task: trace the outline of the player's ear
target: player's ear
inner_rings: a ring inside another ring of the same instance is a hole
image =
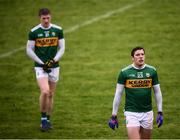
[[[134,57],[132,55],[131,59],[132,57],[132,61],[134,61]]]

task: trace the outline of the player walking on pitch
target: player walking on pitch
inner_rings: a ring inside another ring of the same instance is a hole
[[[124,114],[126,118],[126,124],[128,136],[129,139],[150,139],[151,137],[152,130],[153,126],[153,113],[152,109],[151,90],[152,86],[153,88],[158,111],[156,121],[159,127],[163,124],[162,101],[162,96],[160,86],[159,84],[157,72],[155,68],[149,65],[145,64],[145,52],[144,48],[140,47],[135,47],[131,52],[131,53],[133,64],[121,70],[121,71],[118,78],[115,95],[114,97],[113,104],[112,116],[109,121],[109,127],[113,129],[118,128],[118,125],[117,114],[124,88],[125,88],[125,94],[126,92],[125,101],[125,110]]]
[[[56,88],[57,81],[59,80],[59,65],[58,63],[62,56],[63,56],[65,49],[65,41],[62,28],[58,26],[51,23],[51,15],[50,10],[46,8],[43,8],[39,10],[39,12],[40,24],[31,29],[29,33],[29,38],[27,42],[27,46],[26,48],[27,54],[34,62],[35,60],[35,71],[38,85],[40,89],[40,95],[39,100],[41,116],[41,130],[43,131],[47,131],[47,130],[52,128],[52,126],[50,122],[50,117],[52,112],[53,106],[53,98]]]

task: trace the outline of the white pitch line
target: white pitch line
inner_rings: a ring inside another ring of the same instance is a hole
[[[142,0],[140,1],[139,1],[133,4],[130,4],[124,7],[119,8],[115,10],[110,11],[102,15],[95,17],[80,24],[74,26],[66,30],[65,29],[65,33],[69,33],[75,31],[80,28],[91,24],[98,21],[108,18],[117,13],[121,13],[127,10],[140,4],[145,1],[147,0]]]
[[[95,17],[80,24],[78,24],[69,28],[65,30],[64,29],[64,33],[70,33],[74,31],[78,30],[78,29],[91,24],[98,21],[108,18],[115,14],[124,12],[125,11],[138,5],[147,0],[142,0],[140,1],[139,1],[135,3],[127,5],[128,6],[121,7],[115,10],[110,11],[102,15],[98,16]],[[24,46],[13,50],[6,53],[0,54],[0,58],[8,57],[9,56],[15,53],[26,49],[25,48]]]
[[[18,48],[3,54],[0,54],[0,58],[4,58],[9,56],[15,53],[25,49],[25,47],[22,47]]]

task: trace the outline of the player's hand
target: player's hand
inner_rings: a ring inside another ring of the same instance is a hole
[[[43,70],[48,73],[52,72],[51,71],[51,69],[49,69],[47,65],[44,64],[43,66]]]
[[[54,65],[52,64],[55,64],[55,61],[53,59],[49,59],[51,60],[46,61],[44,65],[49,68],[50,68]]]
[[[47,61],[46,61],[43,66],[43,70],[48,73],[52,72],[51,71],[50,69],[53,65],[53,64],[57,63],[52,59],[51,59]]]
[[[112,116],[109,121],[108,124],[111,129],[115,130],[115,127],[118,128],[118,123],[117,116]]]
[[[156,120],[156,122],[158,126],[158,129],[163,123],[163,113],[162,112],[158,112]]]

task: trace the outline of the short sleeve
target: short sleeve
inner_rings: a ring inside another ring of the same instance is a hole
[[[152,78],[152,85],[156,85],[159,84],[158,75],[156,70],[154,70]]]
[[[123,71],[121,71],[118,77],[118,79],[117,83],[125,85],[126,80],[124,75]]]
[[[35,40],[35,36],[33,32],[30,31],[28,35],[28,40]]]
[[[58,39],[63,39],[64,37],[63,30],[59,30],[58,35]]]

